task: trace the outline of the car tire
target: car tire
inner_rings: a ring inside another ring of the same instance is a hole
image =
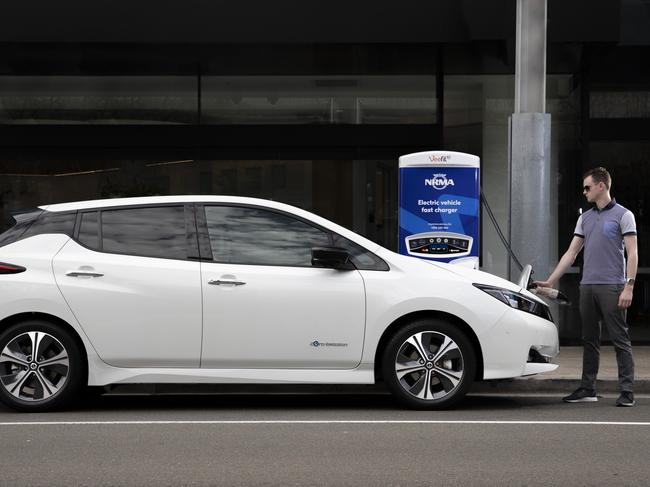
[[[445,321],[434,319],[423,319],[411,323],[397,331],[388,342],[383,355],[382,369],[384,380],[389,390],[401,403],[410,408],[432,410],[450,408],[459,402],[467,393],[474,379],[476,371],[476,356],[473,346],[465,334],[455,326]]]
[[[66,407],[78,396],[85,384],[87,373],[79,346],[71,334],[61,327],[45,321],[37,320],[29,320],[11,326],[0,333],[0,401],[14,409],[27,412],[42,412]]]

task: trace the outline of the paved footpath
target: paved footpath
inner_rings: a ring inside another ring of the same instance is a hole
[[[560,367],[553,372],[504,382],[492,382],[476,384],[473,390],[477,392],[524,392],[555,393],[559,394],[572,392],[579,386],[582,369],[582,347],[562,347],[559,354],[554,361]],[[617,367],[614,347],[604,345],[601,349],[601,361],[597,387],[599,393],[618,393]],[[635,392],[639,394],[650,394],[650,346],[633,347],[635,362]]]

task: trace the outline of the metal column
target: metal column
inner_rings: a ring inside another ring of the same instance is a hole
[[[515,112],[509,119],[509,175],[510,189],[509,238],[513,250],[523,264],[532,263],[537,279],[547,277],[557,259],[555,243],[557,239],[557,201],[552,197],[555,193],[550,186],[556,182],[552,176],[551,161],[551,116],[545,112],[546,42],[546,0],[517,0],[517,23],[515,85]],[[509,260],[508,272],[511,279],[520,273]]]

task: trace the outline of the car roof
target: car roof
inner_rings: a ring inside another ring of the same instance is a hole
[[[359,244],[372,251],[380,247],[378,244],[339,225],[315,214],[297,207],[275,201],[257,198],[216,195],[181,195],[179,196],[153,196],[92,200],[46,205],[38,207],[49,212],[62,212],[92,209],[113,208],[123,206],[133,206],[180,203],[225,203],[258,206],[284,211],[306,219],[331,230]]]
[[[227,202],[253,205],[274,206],[274,201],[256,198],[212,195],[181,195],[177,196],[152,196],[90,200],[56,204],[41,206],[42,209],[52,212],[74,211],[86,209],[98,209],[112,207],[145,205],[179,203],[204,202]],[[278,204],[282,206],[289,206],[280,203]]]

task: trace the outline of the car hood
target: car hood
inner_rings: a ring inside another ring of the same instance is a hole
[[[512,282],[489,273],[457,265],[421,260],[424,262],[443,269],[454,274],[464,278],[472,283],[481,284],[498,287],[517,292],[522,294],[529,298],[544,304],[546,304],[543,300],[526,289]]]

